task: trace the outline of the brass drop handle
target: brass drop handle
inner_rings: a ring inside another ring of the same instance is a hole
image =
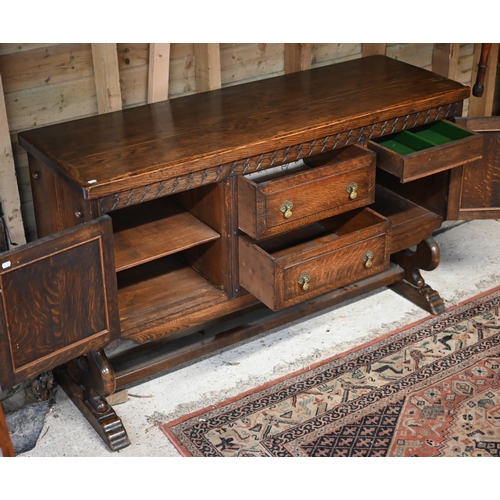
[[[291,201],[285,200],[280,207],[280,210],[283,214],[285,219],[287,219],[291,217],[292,216],[292,212],[293,204]]]
[[[346,191],[349,195],[349,199],[353,200],[357,198],[358,193],[357,192],[358,187],[357,183],[353,182],[352,182],[346,187]]]
[[[372,251],[368,251],[362,256],[362,260],[364,263],[364,267],[368,269],[372,267],[373,263],[373,259],[374,255]]]
[[[304,291],[307,291],[309,287],[310,275],[307,273],[302,273],[298,280],[299,285],[301,286]]]

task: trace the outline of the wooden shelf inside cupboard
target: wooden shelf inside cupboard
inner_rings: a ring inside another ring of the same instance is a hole
[[[215,302],[224,302],[228,300],[226,294],[210,283],[207,279],[178,257],[172,255],[130,269],[118,274],[118,294],[120,318],[122,337],[129,337],[152,326],[156,327],[167,321],[174,315],[180,313],[186,315],[191,311],[205,308]]]
[[[129,207],[110,213],[113,221],[114,240],[116,271],[122,271],[130,268],[220,238],[219,234],[168,198],[162,198],[146,203]]]

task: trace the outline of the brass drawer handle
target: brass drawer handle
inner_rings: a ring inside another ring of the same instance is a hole
[[[352,182],[346,187],[346,191],[349,195],[349,199],[353,200],[357,198],[358,193],[357,192],[358,187],[357,183],[353,182]]]
[[[362,260],[364,263],[365,268],[371,268],[373,264],[373,259],[374,255],[372,251],[368,251],[362,256]]]
[[[298,282],[300,286],[301,286],[304,291],[307,291],[309,287],[310,276],[308,273],[304,273],[299,277]]]
[[[291,201],[285,200],[280,207],[280,211],[284,214],[284,218],[287,219],[291,217],[292,216],[292,212],[293,204]]]

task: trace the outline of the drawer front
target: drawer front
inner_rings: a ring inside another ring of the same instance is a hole
[[[298,243],[273,251],[262,244],[243,235],[239,239],[239,263],[240,285],[273,310],[279,310],[310,299],[385,270],[389,268],[390,232],[390,223],[384,218],[369,209],[360,210],[356,221],[346,223],[347,229],[319,235]]]
[[[239,177],[238,196],[238,220],[240,229],[253,238],[260,239],[284,232],[336,214],[370,204],[374,201],[375,179],[375,155],[370,151],[359,146],[351,146],[348,151],[324,165],[313,168],[306,168],[303,172],[287,175],[261,183],[254,182],[245,177]]]
[[[284,304],[294,303],[298,299],[302,301],[367,277],[389,268],[389,261],[386,257],[386,235],[376,237],[326,253],[308,261],[300,262],[283,270],[283,290]]]
[[[368,147],[377,154],[377,167],[390,173],[400,178],[402,182],[407,182],[462,165],[481,158],[482,152],[483,137],[444,120],[427,125],[404,131],[369,142]]]

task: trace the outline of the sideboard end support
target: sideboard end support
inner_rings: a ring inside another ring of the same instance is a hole
[[[105,397],[112,393],[111,387],[115,386],[113,373],[109,362],[103,352],[92,352],[55,369],[54,373],[58,383],[100,436],[111,451],[118,451],[129,446],[130,441],[123,423]],[[101,381],[96,383],[96,375],[99,369],[102,373]]]
[[[437,291],[425,283],[420,271],[432,271],[438,266],[440,259],[440,251],[438,245],[431,236],[418,244],[415,249],[408,249],[398,252],[391,256],[391,260],[403,268],[405,272],[405,276],[403,280],[391,285],[390,288],[397,293],[433,315],[438,315],[445,312],[445,307],[444,302]]]

